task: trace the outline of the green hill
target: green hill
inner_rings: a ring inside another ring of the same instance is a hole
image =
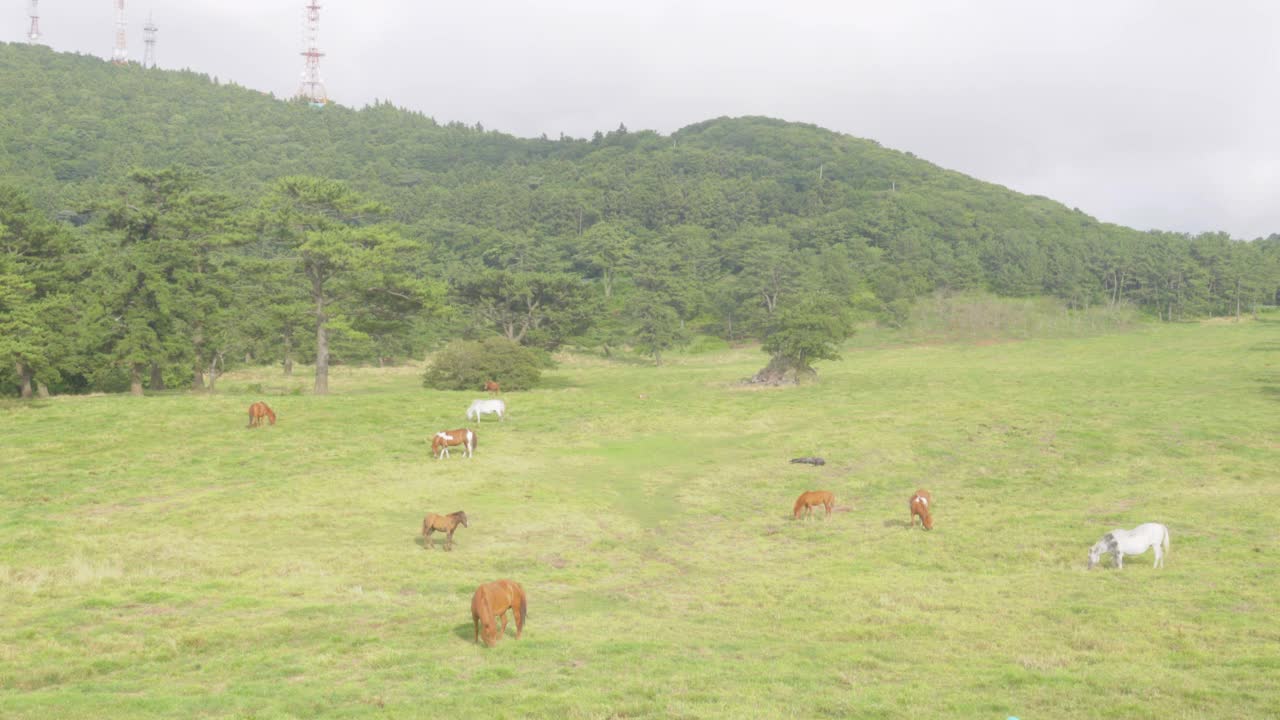
[[[441,335],[477,332],[486,324],[468,314],[475,303],[461,283],[482,271],[555,274],[588,282],[600,303],[582,311],[585,320],[534,342],[551,345],[572,337],[587,345],[650,342],[637,338],[656,323],[736,339],[766,335],[777,310],[815,296],[864,318],[902,324],[916,298],[936,292],[983,291],[1010,296],[1053,296],[1075,309],[1132,303],[1165,320],[1233,313],[1275,300],[1280,281],[1280,236],[1244,243],[1215,232],[1198,236],[1137,230],[1101,223],[1077,209],[973,179],[879,144],[807,125],[756,117],[711,119],[668,135],[620,128],[588,138],[525,139],[456,123],[441,125],[429,117],[382,102],[357,110],[282,100],[201,74],[113,65],[94,57],[57,53],[39,46],[0,44],[0,174],[46,215],[102,239],[117,231],[102,225],[105,201],[126,194],[132,168],[193,170],[208,190],[230,193],[247,213],[282,177],[302,175],[331,179],[387,206],[387,218],[415,248],[416,273],[449,289]],[[348,357],[372,355],[368,347]]]

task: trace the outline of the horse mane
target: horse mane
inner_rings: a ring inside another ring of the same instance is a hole
[[[802,493],[798,498],[793,508],[793,515],[798,514],[801,510],[804,505],[807,493]]]
[[[456,520],[460,519],[461,517],[465,515],[465,512],[460,510],[449,514],[448,516]]]

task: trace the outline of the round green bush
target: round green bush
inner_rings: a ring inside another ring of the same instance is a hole
[[[497,381],[503,390],[527,390],[538,384],[545,361],[541,354],[503,337],[491,337],[481,341],[455,340],[438,353],[424,374],[423,385],[429,388],[444,390],[482,390],[487,381]]]

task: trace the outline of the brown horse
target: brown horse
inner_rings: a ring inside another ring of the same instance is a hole
[[[261,425],[264,417],[268,419],[271,425],[276,424],[276,414],[266,403],[260,401],[252,403],[249,409],[249,422],[248,427],[256,427]]]
[[[484,390],[495,396],[500,394],[500,386],[498,382],[494,381],[486,381],[484,385]]]
[[[458,525],[468,528],[468,520],[464,511],[458,511],[444,516],[431,513],[426,516],[423,523],[424,548],[429,550],[432,546],[430,537],[433,531],[447,532],[445,547],[446,551],[451,550],[453,545],[452,536]]]
[[[476,642],[480,641],[483,627],[483,640],[486,646],[493,647],[505,632],[507,620],[505,612],[510,608],[516,624],[516,639],[520,638],[527,613],[527,600],[523,589],[519,583],[506,579],[502,579],[497,581],[480,585],[474,593],[471,605]],[[497,630],[495,618],[501,618],[501,631]]]
[[[457,429],[437,432],[432,438],[432,453],[435,458],[449,457],[449,447],[462,445],[466,457],[472,457],[478,441],[476,433],[467,428]]]
[[[915,518],[919,516],[924,529],[931,530],[933,526],[930,510],[932,499],[929,491],[922,489],[918,489],[909,501],[910,525],[914,528]]]
[[[793,519],[801,519],[802,513],[806,516],[812,516],[814,506],[821,505],[825,507],[826,516],[829,517],[835,502],[835,496],[829,491],[808,491],[801,494],[796,501],[793,510]]]

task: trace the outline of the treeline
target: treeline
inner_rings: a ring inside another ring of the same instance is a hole
[[[656,357],[700,332],[731,340],[768,339],[812,312],[901,324],[915,299],[934,292],[985,290],[1012,296],[1050,295],[1075,308],[1130,303],[1163,320],[1242,312],[1275,301],[1280,284],[1280,235],[1244,243],[1220,233],[1197,235],[1140,231],[1099,222],[1077,210],[966,177],[877,144],[809,126],[761,118],[715,119],[667,135],[618,129],[588,138],[522,139],[459,123],[445,124],[382,102],[360,110],[283,101],[199,74],[114,66],[95,58],[18,45],[0,45],[0,292],[0,371],[5,387],[64,391],[208,384],[230,363],[269,363],[382,362],[414,356],[448,338],[496,334],[548,349],[568,343],[614,352],[625,345]]]

